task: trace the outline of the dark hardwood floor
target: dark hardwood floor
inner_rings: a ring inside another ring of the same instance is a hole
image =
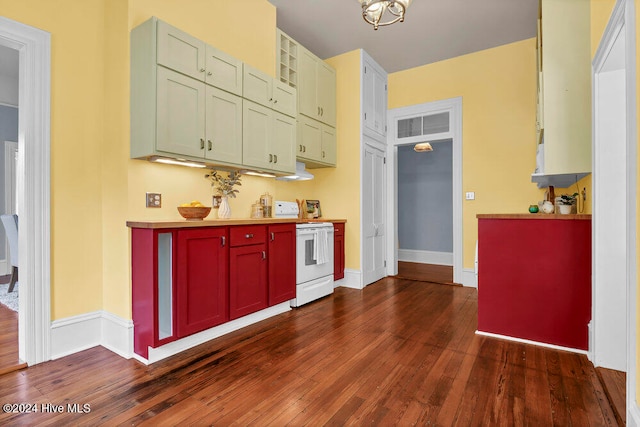
[[[340,288],[331,296],[235,332],[148,367],[136,361],[124,359],[100,347],[0,376],[0,402],[37,404],[38,413],[0,413],[0,425],[228,425],[291,426],[306,425],[400,425],[481,426],[500,425],[561,426],[616,425],[616,419],[592,364],[582,355],[476,335],[477,294],[475,289],[390,278],[386,278],[361,290]],[[63,405],[64,413],[42,412],[44,403]],[[67,404],[89,405],[87,413],[69,413]]]
[[[602,384],[616,416],[618,422],[621,426],[626,424],[626,373],[620,371],[598,367],[596,370]]]
[[[398,264],[398,273],[397,277],[406,279],[413,280],[445,284],[453,284],[453,267],[449,266],[430,264],[399,261]]]

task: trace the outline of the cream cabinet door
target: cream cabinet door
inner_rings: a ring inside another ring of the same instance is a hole
[[[322,144],[321,161],[328,164],[335,166],[337,158],[337,154],[336,135],[335,128],[323,124],[322,129]]]
[[[156,138],[156,150],[164,152],[195,157],[203,157],[205,148],[205,84],[201,82],[159,66],[157,72]]]
[[[318,118],[322,122],[334,127],[336,126],[336,77],[335,70],[323,61],[319,60],[317,64],[318,69],[317,92],[317,99],[319,115]]]
[[[296,117],[297,113],[297,90],[287,84],[274,80],[272,87],[272,108],[277,111],[292,117]]]
[[[318,77],[317,72],[316,57],[305,49],[301,49],[298,77],[299,81],[298,88],[298,107],[300,113],[312,118],[318,118],[319,114],[319,108],[316,95]]]
[[[270,151],[271,127],[272,116],[273,112],[268,108],[245,99],[243,102],[243,164],[250,167],[271,169],[271,163],[269,162]]]
[[[237,96],[213,87],[206,86],[206,143],[205,158],[227,163],[242,164],[242,99]]]
[[[322,143],[322,123],[304,116],[299,116],[298,121],[298,141],[296,153],[298,158],[301,160],[321,161]]]
[[[266,107],[271,108],[273,103],[272,90],[272,77],[263,72],[245,64],[243,74],[243,97]]]
[[[236,95],[241,96],[243,92],[243,63],[239,60],[211,46],[206,45],[206,71],[205,82],[211,85]]]
[[[296,168],[295,165],[296,158],[295,149],[296,137],[297,133],[296,128],[296,119],[277,112],[273,112],[271,148],[270,153],[273,154],[273,161],[271,169],[282,172],[294,173]]]
[[[157,63],[188,76],[204,81],[205,76],[206,54],[205,43],[190,35],[183,31],[171,26],[165,22],[157,20]]]

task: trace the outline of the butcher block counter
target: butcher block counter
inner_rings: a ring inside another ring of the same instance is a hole
[[[241,218],[235,219],[217,219],[197,221],[177,220],[159,220],[137,221],[126,221],[127,227],[132,228],[158,229],[179,228],[210,227],[219,227],[239,225],[261,225],[295,223],[322,222],[346,223],[346,219],[327,219],[323,218],[311,220],[307,219],[287,218]]]
[[[478,332],[554,345],[571,349],[588,350],[588,326],[591,316],[591,215],[559,215],[539,214],[478,214]]]

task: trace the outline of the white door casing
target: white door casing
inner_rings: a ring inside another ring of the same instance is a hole
[[[388,168],[389,177],[387,191],[390,202],[387,207],[388,229],[386,242],[387,260],[387,274],[392,275],[397,274],[398,251],[398,219],[397,211],[398,207],[397,164],[397,146],[409,143],[423,142],[427,140],[453,139],[453,172],[452,176],[453,200],[453,282],[476,287],[476,282],[469,280],[467,284],[463,279],[462,189],[462,97],[443,100],[388,110],[387,154],[389,169]],[[397,121],[401,118],[437,114],[449,111],[449,131],[432,135],[406,138],[397,138]],[[474,277],[471,270],[470,278]]]
[[[50,359],[50,222],[50,109],[51,67],[51,37],[49,33],[0,16],[0,44],[19,51],[19,97],[17,195],[17,212],[19,216],[19,251],[20,287],[19,310],[19,357],[30,366]]]
[[[637,146],[636,29],[634,0],[617,0],[593,60],[592,75],[593,140],[592,144],[594,180],[592,236],[593,265],[592,318],[589,355],[596,366],[603,362],[626,366],[626,423],[630,426],[640,426],[640,409],[637,402],[637,350],[636,346],[637,320],[637,251],[636,246]],[[614,345],[626,355],[624,363],[612,354],[608,345]],[[623,271],[611,272],[614,276],[607,276],[608,262],[615,262]],[[610,203],[610,191],[618,193],[615,208]],[[620,329],[626,330],[626,339],[623,347],[620,335]],[[607,257],[607,249],[615,251],[616,260]],[[619,221],[623,224],[611,224],[606,221]],[[623,312],[623,319],[614,311]],[[613,190],[610,185],[623,187]],[[623,212],[612,213],[613,209]],[[625,262],[619,262],[622,255]]]

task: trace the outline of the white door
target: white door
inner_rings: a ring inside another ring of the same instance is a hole
[[[626,357],[627,321],[626,311],[628,274],[627,229],[627,163],[626,140],[625,62],[624,57],[625,48],[624,34],[621,32],[602,68],[595,76],[594,110],[595,114],[594,174],[593,239],[593,339],[594,365],[621,371],[627,371]]]
[[[363,157],[362,197],[363,239],[362,261],[363,269],[363,285],[368,285],[386,276],[385,246],[386,218],[385,212],[386,206],[385,202],[386,184],[386,161],[385,152],[365,143]]]
[[[18,146],[17,142],[5,141],[5,162],[4,166],[5,170],[4,182],[5,200],[5,214],[12,214],[16,213],[16,208],[17,204],[16,197],[17,193],[16,176],[17,166]],[[4,246],[5,246],[4,257],[0,261],[0,275],[5,275],[10,273],[10,268],[8,260],[9,250],[8,242],[5,237]]]

